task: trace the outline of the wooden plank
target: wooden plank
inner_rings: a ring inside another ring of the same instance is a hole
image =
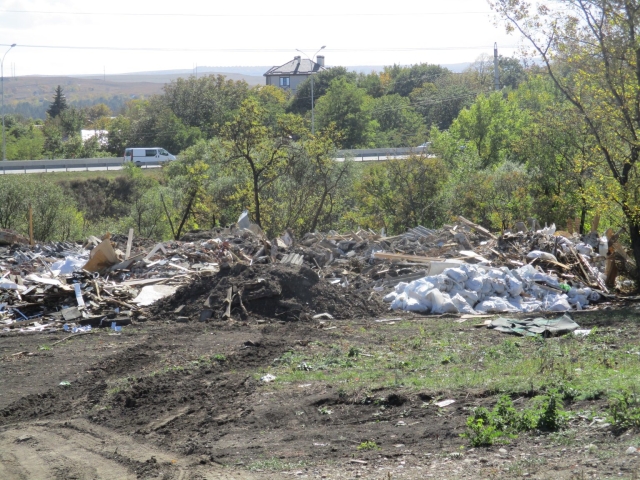
[[[29,232],[30,246],[34,246],[33,227],[33,213],[32,206],[33,205],[29,204]]]
[[[134,229],[130,227],[129,231],[127,245],[126,247],[125,260],[128,260],[130,256],[134,231]]]
[[[148,279],[132,280],[120,283],[120,285],[129,286],[133,286],[150,285],[164,282],[173,278],[174,277],[166,277],[162,278],[154,278]]]
[[[373,254],[374,258],[386,260],[406,260],[413,261],[419,263],[430,263],[434,261],[442,262],[447,260],[442,258],[426,257],[412,255],[392,253],[380,252],[376,252]],[[463,262],[457,261],[453,263],[461,263]]]
[[[494,240],[498,240],[496,239],[498,238],[489,231],[483,227],[480,226],[472,222],[461,216],[458,216],[458,221],[474,229],[481,234]]]

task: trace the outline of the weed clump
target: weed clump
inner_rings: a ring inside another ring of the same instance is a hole
[[[365,441],[358,445],[357,450],[361,451],[366,450],[377,450],[380,448],[375,441]]]
[[[640,427],[640,395],[626,391],[621,393],[613,395],[609,401],[607,420],[615,430],[623,430]]]
[[[548,395],[536,397],[533,402],[533,406],[520,411],[516,410],[510,397],[505,395],[500,398],[492,410],[482,407],[475,409],[472,415],[468,417],[466,422],[467,432],[460,435],[464,438],[468,438],[473,447],[489,446],[498,443],[508,443],[509,438],[516,438],[518,433],[536,430],[551,432],[559,431],[566,425],[569,415],[562,406],[562,397],[554,391]]]

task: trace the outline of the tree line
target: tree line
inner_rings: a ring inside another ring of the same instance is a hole
[[[460,214],[496,231],[528,219],[564,227],[569,219],[578,218],[578,230],[587,232],[594,214],[600,215],[600,226],[621,230],[631,244],[636,261],[640,262],[640,224],[637,165],[640,155],[640,72],[638,65],[640,50],[634,35],[640,23],[640,10],[618,1],[560,2],[565,10],[545,9],[532,10],[525,0],[495,0],[492,5],[504,19],[508,29],[520,32],[533,48],[528,60],[501,59],[501,91],[492,92],[492,73],[486,60],[460,75],[434,65],[394,66],[364,76],[335,67],[315,76],[317,134],[310,134],[310,85],[303,84],[294,97],[274,87],[250,88],[245,84],[214,76],[178,80],[166,86],[164,95],[128,103],[127,110],[109,121],[109,147],[118,152],[134,139],[142,145],[156,144],[180,153],[181,160],[166,166],[161,181],[135,180],[135,194],[116,220],[134,226],[140,234],[161,238],[178,237],[185,229],[209,227],[233,222],[245,208],[270,236],[287,229],[299,234],[315,230],[383,229],[393,235],[418,224],[438,228]],[[331,153],[338,148],[418,144],[429,139],[433,155],[367,165],[331,161]],[[75,207],[82,218],[86,218],[81,202]]]
[[[48,107],[45,121],[16,114],[7,116],[7,159],[14,160],[49,158],[75,158],[83,156],[121,156],[126,147],[160,146],[176,154],[204,139],[208,140],[218,137],[221,129],[239,109],[243,101],[270,87],[249,87],[245,81],[230,81],[220,74],[200,77],[181,78],[166,85],[163,94],[144,99],[129,100],[117,109],[102,102],[91,105],[67,103],[62,87],[58,86]],[[482,57],[463,73],[455,73],[438,65],[422,64],[405,67],[394,65],[369,74],[358,74],[336,66],[314,76],[314,87],[316,123],[321,129],[333,123],[340,132],[339,147],[350,148],[415,146],[426,141],[429,128],[433,125],[445,130],[461,110],[472,103],[477,94],[492,89],[492,60]],[[298,116],[308,124],[311,116],[310,80],[306,80],[295,94],[284,92],[285,112]],[[517,59],[500,57],[501,80],[505,86],[514,87],[525,78],[525,69]],[[104,131],[102,137],[83,142],[80,138],[80,129]]]

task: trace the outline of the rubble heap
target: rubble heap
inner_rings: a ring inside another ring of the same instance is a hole
[[[160,318],[181,321],[258,317],[282,320],[301,320],[322,314],[337,318],[376,316],[388,307],[382,303],[383,297],[391,308],[429,313],[463,313],[557,311],[583,309],[612,298],[610,288],[616,287],[616,275],[635,273],[635,266],[610,230],[600,236],[595,229],[586,235],[549,228],[528,231],[524,226],[499,237],[462,217],[436,231],[419,226],[395,237],[372,231],[310,233],[297,240],[290,231],[270,240],[244,213],[238,223],[227,228],[187,233],[181,240],[156,243],[147,239],[119,235],[88,239],[83,245],[66,242],[32,245],[14,232],[0,231],[0,329],[17,331],[73,330],[127,325],[132,322]]]

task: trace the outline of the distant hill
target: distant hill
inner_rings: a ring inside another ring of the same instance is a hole
[[[5,113],[18,113],[28,117],[44,119],[46,110],[51,102],[56,85],[61,85],[70,104],[77,107],[90,106],[99,103],[106,103],[116,115],[129,99],[146,98],[155,94],[161,94],[164,85],[178,78],[185,78],[196,74],[195,69],[178,69],[106,75],[42,76],[5,77]],[[197,68],[197,75],[221,74],[232,80],[245,80],[250,86],[265,85],[264,74],[272,66],[226,67],[213,67],[203,66]],[[348,70],[366,73],[383,71],[384,66],[347,66]],[[460,72],[468,67],[470,63],[442,64],[454,72]]]
[[[44,119],[46,110],[52,100],[55,88],[61,84],[70,106],[83,107],[100,103],[106,103],[115,114],[131,99],[143,98],[162,93],[164,84],[181,77],[189,77],[193,72],[187,71],[183,73],[160,73],[152,72],[99,76],[95,75],[63,76],[27,76],[4,79],[5,113],[17,113],[27,117]],[[264,84],[264,77],[253,76],[223,72],[206,72],[206,74],[220,73],[233,80],[244,80],[251,86]]]

